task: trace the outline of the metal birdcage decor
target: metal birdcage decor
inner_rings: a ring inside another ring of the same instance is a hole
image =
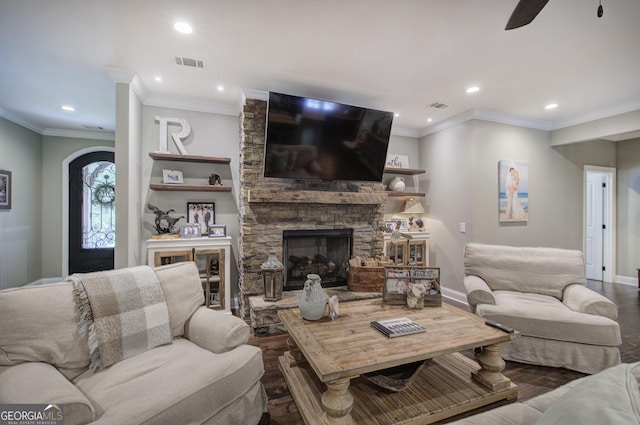
[[[272,247],[269,252],[269,257],[261,266],[262,274],[263,278],[264,292],[263,296],[265,301],[278,301],[282,298],[284,279],[285,266],[277,259],[275,249]]]

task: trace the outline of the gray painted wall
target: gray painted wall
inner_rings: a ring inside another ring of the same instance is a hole
[[[63,239],[62,230],[63,210],[69,207],[63,204],[63,161],[68,157],[77,152],[87,148],[99,146],[114,147],[113,141],[109,141],[51,136],[43,136],[41,165],[42,175],[39,185],[44,189],[42,193],[42,241],[41,245],[42,257],[42,274],[35,279],[46,278],[58,278],[63,276],[62,263],[62,253]]]
[[[420,142],[420,164],[427,169],[426,179],[428,212],[427,230],[431,232],[431,262],[441,268],[443,286],[464,293],[462,281],[464,275],[463,248],[468,241],[523,246],[543,246],[582,249],[583,165],[615,166],[616,146],[614,142],[598,141],[554,147],[549,147],[549,133],[542,131],[484,121],[472,120],[457,126],[422,138]],[[498,224],[498,162],[503,159],[527,161],[529,165],[529,223]],[[466,222],[466,233],[459,233],[459,225]]]
[[[625,276],[637,276],[637,268],[640,268],[640,139],[634,139],[617,143],[617,212],[616,216],[618,229],[616,242],[617,268],[617,274]]]
[[[0,210],[0,289],[19,286],[41,278],[42,271],[41,260],[42,231],[41,227],[43,186],[41,165],[42,159],[42,137],[38,134],[0,117],[0,169],[12,172],[12,210]]]

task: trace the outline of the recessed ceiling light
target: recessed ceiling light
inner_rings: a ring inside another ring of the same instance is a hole
[[[434,120],[432,118],[428,118],[427,121],[428,122],[430,123]]]
[[[162,77],[158,76],[156,76],[155,75],[154,80],[159,83],[162,82]]]
[[[544,108],[546,110],[552,110],[557,108],[558,106],[558,104],[556,103],[549,103],[551,104],[547,104]]]
[[[395,113],[394,116],[394,117],[398,117],[401,115],[399,113]]]
[[[65,111],[70,112],[74,112],[75,110],[76,109],[72,106],[68,105],[61,105],[60,108]]]
[[[217,86],[217,91],[220,92],[224,92],[224,86],[220,84],[220,85]]]
[[[193,32],[192,26],[185,22],[177,22],[174,26],[175,29],[179,32],[185,34],[189,34]]]
[[[478,92],[480,89],[480,88],[476,86],[473,86],[466,89],[466,93],[471,94]]]

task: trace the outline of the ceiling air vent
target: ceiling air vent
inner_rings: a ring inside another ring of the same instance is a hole
[[[431,108],[440,109],[442,109],[440,110],[450,107],[450,105],[438,102],[435,102],[428,106]]]
[[[201,68],[202,69],[204,65],[202,60],[192,58],[182,57],[175,57],[175,62],[177,65],[197,68]]]

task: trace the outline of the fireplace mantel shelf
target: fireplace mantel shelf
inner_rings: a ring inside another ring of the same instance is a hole
[[[374,193],[350,192],[338,192],[322,191],[304,190],[288,191],[264,189],[250,189],[247,200],[251,203],[303,203],[359,205],[376,205],[385,203],[387,199],[387,193],[380,192]]]

